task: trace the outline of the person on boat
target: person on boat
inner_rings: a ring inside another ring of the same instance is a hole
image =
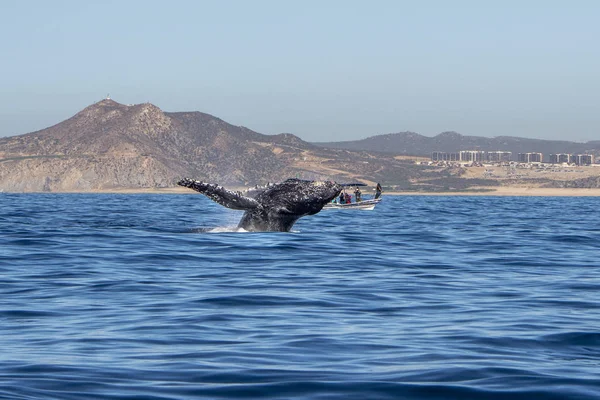
[[[380,184],[381,183],[377,183],[376,190],[375,199],[377,199],[381,196],[382,192],[382,188]]]
[[[340,194],[338,203],[340,204],[344,204],[346,202],[345,199],[345,194],[346,193],[342,192]]]
[[[361,194],[362,194],[358,186],[357,186],[355,191],[354,192],[355,196],[355,200],[357,203],[361,201]]]
[[[345,194],[345,202],[346,204],[350,204],[351,202],[351,195],[350,195],[346,193]]]

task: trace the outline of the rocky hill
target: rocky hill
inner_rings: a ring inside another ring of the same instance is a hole
[[[387,190],[426,191],[469,191],[515,183],[514,176],[525,176],[516,184],[559,187],[597,187],[600,182],[590,170],[583,176],[578,170],[576,177],[579,181],[572,183],[568,175],[553,176],[521,172],[499,177],[498,172],[467,170],[460,168],[420,164],[402,154],[428,154],[432,149],[451,151],[468,148],[512,149],[513,143],[521,142],[528,151],[547,151],[542,142],[516,138],[489,138],[469,137],[449,132],[430,138],[410,132],[378,136],[354,142],[310,144],[291,134],[264,135],[241,126],[234,126],[216,117],[200,112],[165,112],[151,104],[124,105],[109,99],[104,99],[82,110],[72,117],[49,128],[23,135],[0,138],[0,192],[49,192],[172,188],[181,177],[190,177],[233,187],[251,186],[280,181],[290,177],[335,180],[339,182],[361,181],[370,185],[380,181]],[[549,143],[560,147],[560,152],[581,152],[574,142]],[[586,148],[600,148],[600,142],[587,142]]]
[[[311,148],[310,144],[292,140],[286,136],[268,137],[244,128],[231,125],[215,117],[198,112],[167,113],[152,104],[125,105],[106,99],[86,108],[69,119],[46,129],[28,134],[0,139],[0,189],[7,191],[60,191],[173,186],[174,182],[183,175],[226,183],[246,183],[263,179],[274,180],[288,167],[273,151],[279,145],[282,153],[288,149],[287,142],[293,142],[295,147]]]
[[[591,141],[584,143],[565,141],[533,139],[505,136],[493,137],[466,136],[455,132],[445,132],[433,137],[428,137],[412,132],[397,133],[373,136],[365,139],[353,141],[313,143],[322,147],[344,149],[356,151],[370,151],[418,156],[430,156],[433,151],[453,152],[464,150],[511,151],[515,160],[518,153],[535,152],[543,153],[545,158],[551,153],[595,154],[595,157],[600,157],[600,141]]]
[[[160,188],[173,187],[178,179],[184,176],[235,186],[262,184],[292,177],[343,180],[348,179],[379,180],[387,175],[406,182],[413,175],[412,168],[390,156],[376,157],[370,154],[340,150],[328,150],[310,144],[291,134],[264,135],[243,127],[232,125],[216,117],[199,112],[165,112],[151,104],[123,105],[108,98],[89,106],[67,120],[45,129],[24,135],[0,138],[0,191],[80,191],[143,188]]]

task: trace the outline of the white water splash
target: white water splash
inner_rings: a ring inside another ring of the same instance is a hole
[[[238,228],[237,226],[228,226],[226,227],[220,227],[210,228],[205,231],[208,233],[228,233],[233,232],[237,233],[248,232],[250,232],[242,228]]]

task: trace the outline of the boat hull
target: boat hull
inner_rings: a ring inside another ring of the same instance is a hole
[[[381,201],[381,198],[377,199],[372,199],[354,203],[339,204],[334,202],[326,204],[322,209],[344,209],[369,210],[373,210],[377,204]]]

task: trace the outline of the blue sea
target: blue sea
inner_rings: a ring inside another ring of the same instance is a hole
[[[5,399],[580,399],[600,399],[600,198],[386,196],[374,211],[328,210],[299,220],[291,233],[252,233],[235,231],[240,215],[196,194],[0,194],[0,398]]]

